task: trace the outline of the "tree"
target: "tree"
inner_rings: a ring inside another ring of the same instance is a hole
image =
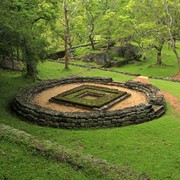
[[[178,11],[180,6],[180,2],[175,0],[176,1],[170,0],[152,0],[154,1],[147,0],[143,1],[139,0],[131,0],[128,5],[127,8],[130,14],[131,20],[130,25],[133,30],[132,31],[134,30],[133,37],[138,40],[138,42],[146,46],[153,47],[156,49],[157,53],[157,60],[156,64],[159,65],[163,64],[162,63],[161,58],[161,51],[164,43],[166,42],[170,43],[171,41],[171,46],[176,55],[178,62],[179,70],[180,68],[179,57],[175,44],[177,37],[179,33],[179,27],[178,20],[180,16],[180,12]]]
[[[166,13],[164,20],[166,25],[168,29],[168,42],[170,45],[174,53],[175,53],[178,64],[179,71],[180,73],[180,53],[177,51],[176,42],[177,39],[180,39],[180,24],[179,20],[180,16],[180,1],[178,0],[164,0],[166,1],[162,1],[162,4]]]
[[[129,24],[129,28],[128,29],[131,33],[130,37],[131,35],[132,40],[136,42],[142,50],[142,51],[154,48],[157,52],[157,59],[156,64],[161,66],[162,62],[161,57],[161,52],[164,42],[164,40],[159,35],[162,28],[156,18],[152,15],[152,11],[150,6],[148,5],[150,1],[131,0],[126,7],[126,9],[129,15],[127,19],[126,20],[126,25]]]
[[[42,1],[38,0],[26,1],[2,0],[0,3],[0,16],[2,17],[0,21],[0,38],[1,36],[0,50],[3,57],[4,58],[21,60],[25,64],[26,68],[27,75],[36,78],[36,72],[37,74],[36,68],[37,62],[44,59],[47,49],[47,41],[43,33],[44,33],[45,29],[45,24],[41,21],[48,21],[51,16],[46,13],[45,8],[48,4],[46,1]]]
[[[109,48],[115,36],[115,32],[119,25],[119,22],[117,20],[118,15],[117,6],[118,4],[116,0],[112,1],[104,0],[106,1],[102,1],[100,6],[101,10],[101,14],[99,20],[100,18],[98,25],[100,27],[99,30],[100,35],[104,38],[107,45],[106,51],[108,51]]]
[[[94,40],[94,36],[95,26],[96,24],[95,23],[98,18],[99,14],[98,8],[97,8],[99,4],[98,3],[98,2],[93,0],[91,1],[87,0],[83,0],[83,8],[85,8],[85,24],[87,25],[88,33],[88,38],[90,42],[92,49],[95,50]]]
[[[60,23],[61,26],[59,30],[59,34],[63,41],[64,41],[65,59],[65,69],[67,70],[69,69],[69,65],[68,64],[70,56],[69,51],[70,51],[72,47],[72,43],[74,39],[72,32],[73,27],[75,22],[73,22],[73,21],[75,17],[74,15],[79,5],[79,3],[78,1],[70,0],[63,0],[59,5],[58,3],[59,9],[59,10],[64,13],[60,13],[60,11],[58,16],[61,17],[56,19],[61,22]]]
[[[69,69],[68,64],[69,57],[68,52],[68,42],[70,41],[69,32],[70,34],[69,26],[68,11],[67,1],[65,0],[64,1],[63,5],[64,7],[64,14],[65,28],[64,41],[65,55],[65,69]]]

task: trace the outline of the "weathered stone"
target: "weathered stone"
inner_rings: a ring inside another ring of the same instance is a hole
[[[122,126],[126,126],[132,124],[132,122],[130,121],[125,121],[121,123]]]
[[[130,81],[126,82],[125,84],[116,82],[114,85],[111,78],[105,78],[95,77],[93,78],[75,77],[71,78],[56,80],[49,80],[38,84],[32,87],[28,88],[21,89],[15,98],[13,102],[12,106],[17,113],[29,121],[33,123],[37,123],[37,124],[46,126],[66,128],[71,129],[83,127],[107,127],[122,126],[130,124],[134,124],[144,122],[161,116],[166,110],[164,96],[157,96],[157,93],[159,93],[159,89],[151,85]],[[147,97],[149,104],[140,104],[136,106],[123,109],[124,110],[108,111],[98,111],[83,113],[68,113],[60,112],[52,110],[44,109],[31,103],[32,98],[39,92],[45,89],[63,84],[77,83],[78,82],[91,82],[118,86],[132,89],[136,89],[138,91],[142,91]],[[154,110],[152,105],[161,106],[161,113],[157,115]]]

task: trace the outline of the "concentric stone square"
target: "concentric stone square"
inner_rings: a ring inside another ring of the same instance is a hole
[[[78,87],[77,87],[62,93],[50,99],[51,102],[59,103],[60,104],[64,104],[68,106],[78,106],[82,108],[90,109],[95,110],[102,110],[107,109],[113,106],[114,104],[119,102],[130,96],[131,95],[126,92],[123,92],[116,89],[112,89],[104,87],[97,86],[91,85],[82,85]]]

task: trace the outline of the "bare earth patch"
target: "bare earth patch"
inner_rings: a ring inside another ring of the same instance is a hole
[[[55,88],[49,88],[49,89],[42,92],[35,96],[31,103],[33,103],[45,108],[51,109],[64,112],[86,112],[90,110],[88,110],[82,109],[78,107],[74,107],[57,104],[58,103],[49,102],[49,99],[61,93],[76,87],[83,85],[94,85],[104,87],[112,88],[117,89],[120,91],[126,91],[126,92],[131,94],[131,96],[123,101],[120,102],[116,104],[108,110],[116,110],[137,105],[141,103],[146,103],[147,101],[146,96],[142,93],[132,90],[115,86],[111,86],[98,84],[90,83],[71,83],[73,84],[69,84],[53,87]]]
[[[161,89],[161,91],[163,94],[166,100],[171,104],[174,109],[180,111],[180,101],[178,100],[179,99],[169,93],[165,91],[162,91]],[[140,76],[136,78],[135,77],[134,81],[137,81],[145,83],[149,83],[148,78],[149,77]],[[173,77],[174,78],[178,79],[180,78],[180,74],[178,74]]]
[[[180,101],[175,97],[169,93],[165,91],[161,91],[163,94],[166,100],[167,99],[168,100],[175,110],[179,110],[180,112]]]
[[[180,73],[179,73],[175,75],[172,77],[175,79],[180,79]]]
[[[138,81],[144,83],[149,83],[148,77],[143,76],[139,76],[136,78],[132,80],[134,81]]]

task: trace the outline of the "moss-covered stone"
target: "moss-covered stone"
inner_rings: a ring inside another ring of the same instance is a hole
[[[59,103],[63,103],[74,106],[75,105],[81,106],[83,108],[89,108],[98,110],[98,108],[101,108],[101,110],[109,107],[110,104],[112,106],[113,104],[125,99],[126,98],[130,96],[130,95],[127,94],[127,92],[118,91],[117,89],[112,89],[104,87],[100,87],[91,85],[83,85],[78,87],[77,87],[65,92],[58,95],[50,99],[50,101],[56,102]]]

